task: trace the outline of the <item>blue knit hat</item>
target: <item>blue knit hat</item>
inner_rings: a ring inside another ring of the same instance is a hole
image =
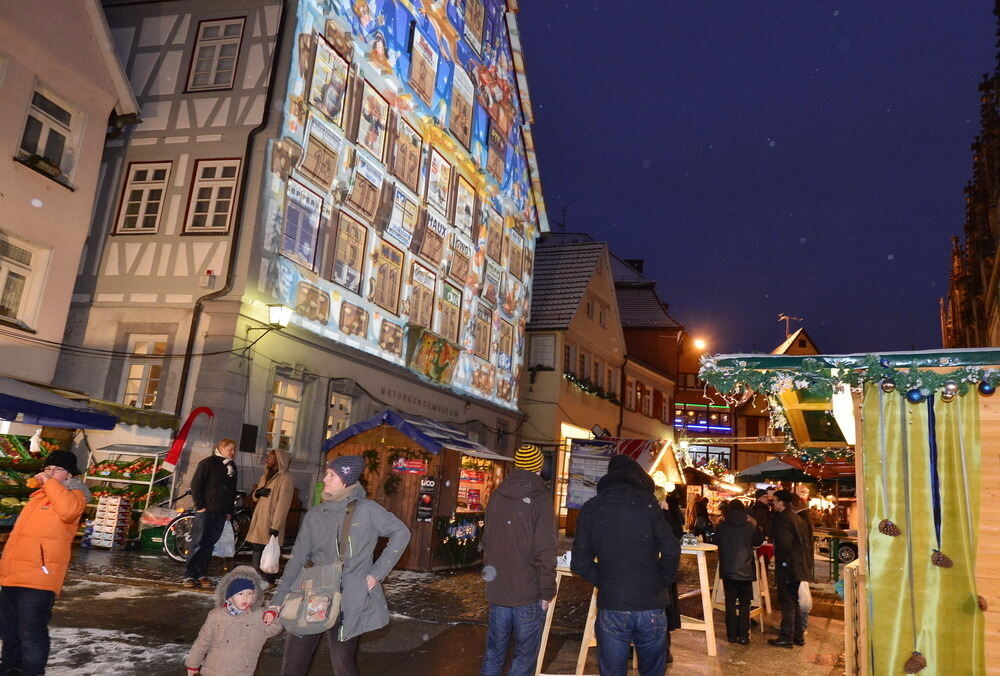
[[[350,486],[357,483],[363,472],[366,464],[364,457],[359,455],[347,455],[335,458],[328,463],[327,467],[341,478],[345,486]]]
[[[247,578],[237,578],[228,585],[225,598],[228,599],[243,591],[250,590],[256,591],[256,587],[253,581]]]

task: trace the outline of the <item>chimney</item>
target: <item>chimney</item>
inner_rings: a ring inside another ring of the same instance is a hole
[[[644,259],[624,259],[624,262],[633,268],[641,274],[643,271]]]

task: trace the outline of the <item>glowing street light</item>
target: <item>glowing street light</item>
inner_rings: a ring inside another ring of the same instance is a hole
[[[700,351],[706,350],[707,344],[705,340],[701,338],[696,338],[693,342],[694,347]]]

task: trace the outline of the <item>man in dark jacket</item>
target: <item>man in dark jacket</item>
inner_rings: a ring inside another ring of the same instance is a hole
[[[757,576],[753,549],[764,542],[764,535],[748,521],[744,505],[738,500],[731,500],[728,505],[724,521],[717,528],[713,541],[719,548],[719,575],[724,585],[727,638],[730,643],[739,643],[745,645],[749,643],[752,585]]]
[[[814,562],[806,525],[795,513],[793,508],[795,496],[787,491],[778,491],[775,495],[775,513],[772,518],[771,524],[775,553],[775,582],[782,614],[780,634],[778,639],[769,639],[767,643],[780,647],[790,648],[794,645],[804,645],[804,623],[798,600],[798,590],[800,582],[813,580]]]
[[[188,555],[183,582],[184,587],[211,586],[211,581],[206,576],[213,550],[233,512],[237,489],[237,469],[234,461],[236,442],[231,439],[222,439],[216,446],[212,455],[202,460],[198,465],[191,482],[191,492],[196,512],[191,538],[191,548]]]
[[[670,530],[650,489],[641,476],[646,474],[635,461],[621,454],[612,458],[606,475],[599,481],[596,496],[585,503],[579,515],[571,560],[571,570],[598,588],[596,629],[600,673],[604,676],[625,676],[630,644],[635,644],[641,676],[662,676],[666,667],[666,612],[670,584],[675,581],[680,555],[680,543]]]
[[[748,516],[752,518],[756,524],[757,528],[761,531],[765,538],[771,539],[771,528],[770,523],[772,515],[769,492],[765,489],[758,489],[755,494],[756,500],[754,504],[750,507]]]
[[[536,445],[524,444],[515,453],[515,467],[491,495],[486,512],[483,537],[484,561],[487,599],[490,605],[486,650],[480,674],[484,676],[499,676],[503,669],[512,633],[515,640],[515,652],[508,675],[527,676],[534,674],[547,609],[556,592],[555,575],[557,549],[551,497],[540,474],[544,463],[542,454]]]

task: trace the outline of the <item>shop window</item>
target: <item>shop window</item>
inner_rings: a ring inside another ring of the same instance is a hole
[[[130,165],[117,224],[117,232],[156,232],[160,217],[170,171],[171,163],[138,163]]]
[[[152,409],[156,407],[163,375],[164,359],[167,349],[168,335],[151,335],[135,334],[130,336],[128,350],[130,355],[126,365],[121,401],[125,405],[137,408]]]
[[[725,406],[694,404],[687,404],[677,403],[674,408],[675,413],[674,426],[676,430],[689,430],[698,434],[721,435],[729,435],[733,433],[731,414],[730,409]]]
[[[346,395],[335,393],[331,393],[329,403],[325,438],[329,439],[345,429],[350,425],[350,419],[352,402],[352,398]]]
[[[731,467],[731,451],[730,447],[720,446],[691,445],[688,449],[689,455],[693,463],[697,466],[704,465],[714,461],[720,463],[726,467]]]
[[[549,369],[555,369],[555,357],[554,353],[555,345],[555,335],[551,334],[538,334],[530,336],[530,366],[539,367]]]
[[[194,175],[194,183],[186,226],[187,232],[211,232],[226,233],[229,228],[240,164],[239,160],[201,160],[196,163]]]
[[[69,106],[52,94],[44,90],[35,90],[32,95],[18,154],[18,160],[27,161],[33,156],[45,159],[53,168],[54,177],[61,175],[68,175],[72,169],[75,141],[74,130],[79,127],[79,115]]]
[[[452,342],[458,342],[460,325],[462,296],[460,291],[446,283],[443,287],[443,292],[441,300],[439,320],[440,324],[440,334]]]
[[[304,383],[276,374],[273,384],[271,406],[269,411],[266,436],[268,448],[278,448],[292,452],[296,436]]]
[[[490,347],[492,316],[490,310],[486,307],[482,305],[477,305],[474,326],[474,345],[473,350],[476,355],[486,360],[490,360]]]
[[[235,71],[244,25],[244,18],[199,22],[197,40],[194,50],[187,89],[194,91],[221,89],[228,89],[233,86]]]
[[[393,314],[397,314],[399,292],[402,274],[403,252],[384,241],[379,243],[375,253],[374,274],[374,286],[372,292],[372,301],[379,306]]]
[[[411,269],[411,284],[408,303],[408,314],[410,322],[419,326],[430,329],[432,325],[434,297],[435,276],[431,271],[417,263],[413,263]]]
[[[0,234],[0,317],[26,327],[33,323],[39,310],[41,292],[48,253]]]
[[[488,501],[494,466],[492,461],[462,455],[461,460],[456,512],[483,512]]]

